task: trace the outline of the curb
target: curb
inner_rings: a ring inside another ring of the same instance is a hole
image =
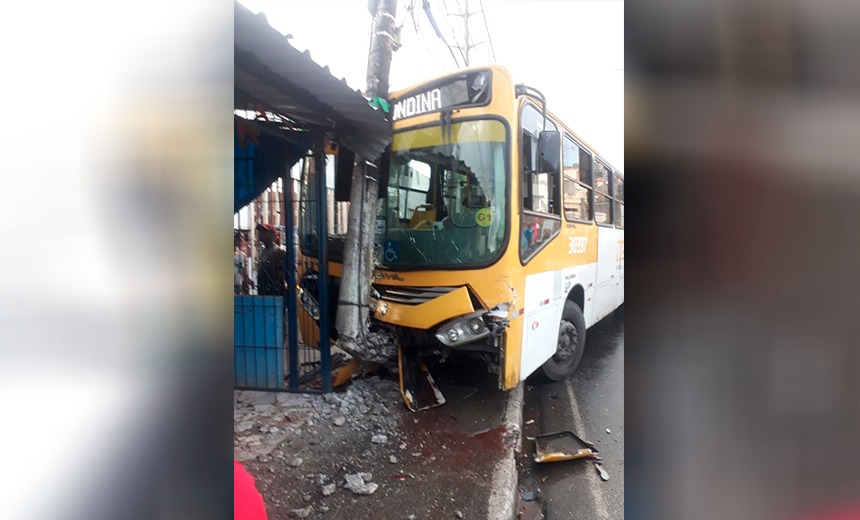
[[[493,489],[489,498],[488,519],[494,520],[511,519],[516,519],[518,474],[516,466],[516,457],[522,450],[522,414],[524,394],[523,381],[518,386],[509,392],[506,402],[502,424],[506,431],[505,437],[510,448],[505,456],[499,463],[493,475]]]

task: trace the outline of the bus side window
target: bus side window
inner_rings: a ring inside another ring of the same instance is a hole
[[[611,227],[613,225],[612,214],[612,199],[610,195],[610,169],[598,160],[594,160],[594,171],[595,221],[598,225],[602,225]]]
[[[559,176],[555,174],[538,172],[537,150],[539,134],[544,130],[558,131],[556,124],[548,118],[545,123],[542,113],[531,103],[523,105],[521,116],[521,138],[522,148],[520,157],[521,171],[522,206],[523,210],[520,225],[520,256],[524,263],[556,237],[561,229],[561,184]]]
[[[522,175],[521,190],[524,209],[533,209],[532,204],[531,177],[534,170],[534,163],[532,151],[532,140],[531,135],[527,132],[523,130],[522,137],[521,169]]]
[[[563,166],[562,170],[563,184],[563,206],[566,219],[571,220],[592,220],[591,201],[590,158],[587,152],[576,144],[570,137],[566,136],[563,142]]]
[[[614,200],[614,222],[616,227],[620,229],[624,229],[624,182],[620,175],[616,173],[614,176],[613,190]]]

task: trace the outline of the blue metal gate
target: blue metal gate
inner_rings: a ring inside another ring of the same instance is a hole
[[[240,274],[234,284],[234,371],[236,388],[245,389],[314,392],[331,392],[332,386],[330,336],[329,327],[333,317],[327,312],[321,312],[318,318],[319,338],[302,338],[298,324],[299,319],[296,242],[294,238],[296,198],[295,183],[288,170],[296,161],[281,153],[279,161],[272,161],[271,155],[266,155],[266,142],[283,150],[295,150],[295,143],[270,142],[264,139],[247,139],[248,127],[236,133],[235,162],[235,189],[237,193],[257,193],[248,206],[237,208],[238,214],[245,211],[248,229],[234,230],[234,266]],[[326,180],[325,169],[324,133],[318,132],[313,142],[313,156],[304,155],[304,160],[315,169],[316,194],[322,194],[313,206],[316,214],[303,216],[315,220],[319,246],[317,256],[319,280],[328,280]],[[316,298],[321,309],[328,309],[330,297],[328,283],[319,283]],[[237,121],[237,128],[249,123]]]

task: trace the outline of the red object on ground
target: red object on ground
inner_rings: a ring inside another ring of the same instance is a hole
[[[244,468],[240,462],[234,460],[234,520],[268,520],[263,499],[256,487],[254,479]]]
[[[834,506],[802,517],[802,520],[860,520],[860,504],[856,505],[844,506]]]

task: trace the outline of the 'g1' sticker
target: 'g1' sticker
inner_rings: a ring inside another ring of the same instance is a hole
[[[477,211],[475,218],[478,225],[483,227],[487,227],[491,224],[492,220],[492,213],[490,208],[483,208]]]

